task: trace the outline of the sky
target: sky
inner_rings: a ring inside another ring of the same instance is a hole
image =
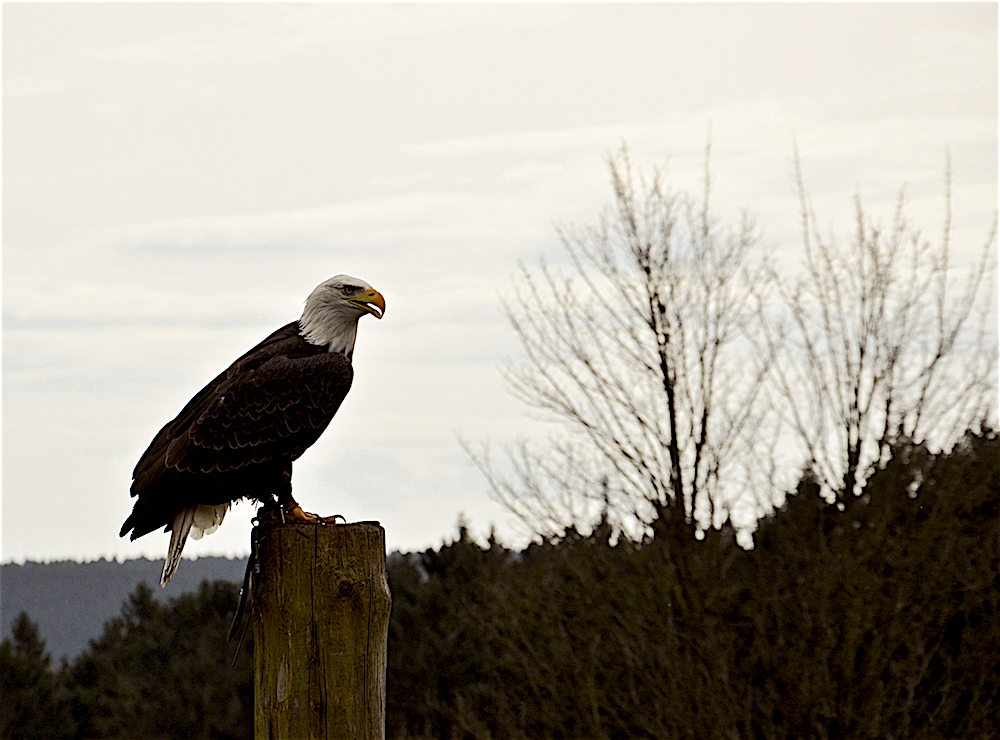
[[[307,510],[383,523],[389,550],[414,551],[454,539],[460,514],[480,540],[494,527],[505,543],[524,543],[525,530],[492,499],[458,439],[499,444],[520,436],[541,439],[551,431],[506,391],[499,369],[520,351],[499,303],[520,263],[560,259],[556,226],[593,224],[611,196],[606,159],[625,143],[638,167],[666,166],[673,186],[699,192],[705,145],[711,130],[713,201],[723,219],[754,213],[768,248],[790,265],[802,258],[793,179],[794,140],[819,219],[849,232],[854,195],[887,220],[904,183],[911,220],[931,234],[941,230],[946,152],[951,154],[955,254],[973,254],[990,227],[997,202],[997,7],[996,3],[842,4],[3,4],[3,216],[2,561],[163,557],[169,535],[154,533],[131,543],[117,534],[130,509],[131,470],[155,433],[212,377],[274,329],[296,318],[314,285],[340,272],[361,277],[386,296],[386,318],[360,321],[353,388],[328,431],[295,465],[294,494]],[[186,556],[246,554],[253,506],[243,502],[214,535],[186,545]]]

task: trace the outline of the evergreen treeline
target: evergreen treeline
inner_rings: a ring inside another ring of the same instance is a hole
[[[736,547],[732,531],[710,531],[698,542],[692,526],[665,508],[646,540],[614,539],[606,522],[587,536],[575,531],[515,553],[493,540],[483,549],[462,528],[458,540],[435,550],[389,559],[393,602],[389,646],[387,736],[395,738],[1000,738],[1000,484],[1000,445],[995,434],[970,435],[949,454],[929,455],[920,448],[897,447],[890,463],[869,481],[862,496],[828,505],[808,479],[775,515],[761,522],[752,552]],[[251,645],[232,669],[225,634],[236,605],[236,585],[206,582],[199,591],[161,605],[142,585],[84,654],[53,671],[34,625],[23,615],[0,649],[0,732],[3,738],[252,738]]]

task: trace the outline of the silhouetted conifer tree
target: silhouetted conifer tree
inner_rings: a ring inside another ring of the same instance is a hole
[[[23,611],[13,623],[12,637],[4,640],[0,645],[0,736],[5,740],[43,740],[73,737],[73,729],[63,703],[59,701],[55,679],[50,669],[50,658],[36,626]]]

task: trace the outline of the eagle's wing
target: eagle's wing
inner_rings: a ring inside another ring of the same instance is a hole
[[[350,360],[340,353],[287,351],[289,343],[297,347],[298,337],[276,338],[285,327],[238,360],[194,397],[176,418],[161,430],[137,464],[133,477],[132,494],[137,495],[154,486],[159,478],[178,472],[197,473],[226,473],[250,464],[282,459],[293,460],[315,441],[329,423],[349,390],[353,375]]]
[[[164,460],[166,467],[188,472],[225,472],[248,464],[266,462],[279,458],[295,459],[320,436],[343,401],[351,383],[351,364],[343,354],[324,353],[304,358],[273,357],[256,368],[236,372],[222,382],[206,407],[183,434],[173,437],[166,447]]]

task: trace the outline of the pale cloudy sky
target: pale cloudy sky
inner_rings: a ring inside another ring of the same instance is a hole
[[[167,535],[151,534],[132,544],[116,535],[129,510],[130,469],[155,433],[205,382],[275,328],[298,317],[303,299],[318,282],[342,272],[365,278],[387,297],[387,317],[361,321],[352,391],[328,432],[295,466],[296,496],[309,510],[382,521],[390,549],[423,549],[453,536],[460,511],[481,537],[493,523],[508,542],[518,534],[456,442],[545,433],[504,390],[497,365],[518,352],[497,301],[519,261],[559,256],[554,223],[590,224],[610,195],[604,158],[626,141],[637,165],[668,164],[675,185],[697,190],[708,126],[712,127],[715,200],[722,216],[756,213],[768,245],[791,264],[798,260],[798,214],[791,181],[793,132],[818,212],[847,232],[854,193],[888,218],[900,185],[907,184],[910,217],[930,233],[940,229],[944,153],[950,148],[958,249],[980,245],[997,203],[997,4],[240,4],[43,4],[3,5],[3,560],[163,556]],[[242,503],[217,534],[186,546],[187,555],[246,553],[252,507]]]

